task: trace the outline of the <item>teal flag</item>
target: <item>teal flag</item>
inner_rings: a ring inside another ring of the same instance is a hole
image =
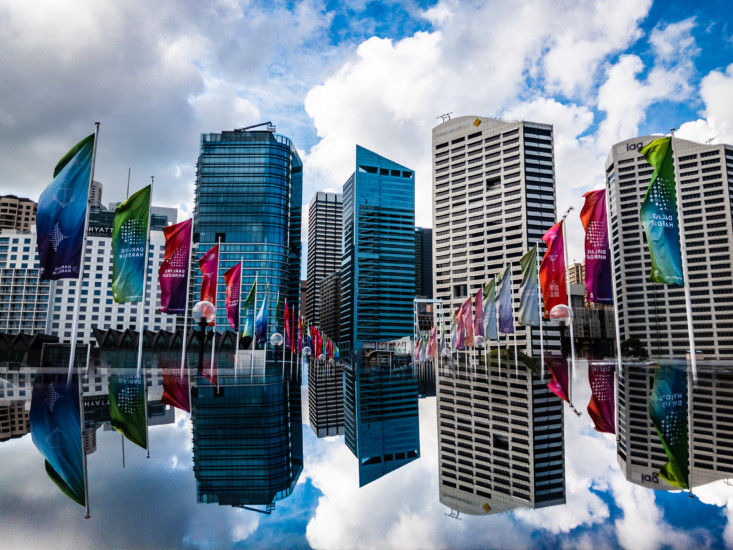
[[[112,291],[115,303],[139,302],[143,301],[144,285],[147,268],[146,247],[147,243],[151,190],[151,186],[147,186],[131,196],[117,207],[114,220],[112,238],[113,260],[113,270]]]
[[[499,340],[498,332],[495,301],[496,297],[495,288],[495,279],[492,279],[483,286],[483,305],[482,303],[483,315],[484,335],[487,340]]]
[[[688,409],[686,372],[667,364],[660,364],[656,369],[653,387],[649,403],[649,413],[669,460],[661,469],[659,473],[660,477],[673,486],[687,490],[689,482]]]
[[[666,137],[654,140],[639,151],[654,168],[651,181],[641,207],[640,218],[648,242],[652,263],[651,280],[658,283],[680,285],[684,284],[678,220],[673,158],[670,138]]]
[[[540,322],[539,316],[537,254],[537,246],[535,245],[520,259],[521,273],[522,277],[519,292],[520,297],[519,314],[519,324],[525,326],[539,326]]]
[[[109,399],[111,423],[114,428],[135,444],[143,448],[147,448],[146,411],[144,379],[141,375],[130,373],[122,373],[113,368],[109,378]]]

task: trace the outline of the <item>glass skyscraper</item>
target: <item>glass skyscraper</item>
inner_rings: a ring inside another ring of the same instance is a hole
[[[358,360],[364,342],[389,340],[411,335],[413,331],[413,300],[415,293],[415,204],[414,171],[376,154],[358,145],[356,151],[356,169],[343,187],[343,235],[341,331],[342,352],[354,360]]]
[[[221,247],[217,302],[217,329],[221,330],[229,326],[224,306],[225,292],[223,273],[243,259],[242,301],[246,296],[257,275],[259,281],[257,307],[261,304],[265,290],[269,289],[269,334],[274,332],[275,309],[278,295],[282,304],[286,295],[290,307],[298,308],[300,284],[302,175],[302,162],[290,139],[274,132],[274,128],[268,125],[266,130],[248,129],[202,134],[195,189],[194,226],[194,241],[198,243],[198,258],[221,240]],[[194,303],[198,301],[202,273],[196,268],[192,292]]]

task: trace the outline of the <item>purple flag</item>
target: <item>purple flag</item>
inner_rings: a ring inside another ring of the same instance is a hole
[[[161,358],[161,363],[163,374],[163,385],[164,391],[161,402],[190,413],[191,411],[189,397],[189,383],[187,371],[183,369],[173,366],[173,361]]]
[[[587,409],[590,416],[593,420],[595,430],[599,432],[610,433],[615,433],[614,375],[615,365],[613,361],[589,361],[588,366],[588,376],[592,394]]]
[[[478,287],[478,289],[475,295],[475,307],[474,328],[474,332],[475,336],[485,336],[484,332],[483,319],[483,285]]]
[[[237,263],[224,273],[224,277],[226,288],[226,292],[225,305],[227,314],[227,318],[233,330],[238,332],[240,319],[240,300],[241,278],[241,263]]]
[[[606,189],[584,193],[585,203],[581,211],[580,216],[585,232],[585,282],[588,302],[603,304],[613,304],[611,273],[611,259],[608,236],[606,202]]]
[[[189,274],[191,243],[192,218],[174,225],[168,226],[163,229],[166,241],[164,259],[159,269],[159,282],[161,290],[161,312],[171,314],[185,314],[187,299],[186,293]]]

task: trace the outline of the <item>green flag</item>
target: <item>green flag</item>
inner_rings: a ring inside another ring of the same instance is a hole
[[[147,268],[147,259],[146,254],[148,231],[151,190],[151,186],[147,186],[134,194],[116,208],[112,234],[113,268],[112,293],[116,303],[139,302],[143,301],[144,285]]]
[[[147,448],[146,413],[144,378],[138,374],[117,372],[113,368],[109,378],[109,397],[111,424],[117,430],[134,443],[143,448]]]
[[[482,306],[484,335],[487,340],[498,340],[497,313],[495,303],[496,294],[495,284],[496,280],[492,278],[483,286],[483,302]]]
[[[656,369],[653,387],[649,403],[649,413],[669,460],[661,469],[659,473],[660,477],[673,486],[683,489],[688,489],[689,467],[687,379],[685,371],[668,364],[660,364]]]
[[[650,280],[658,283],[680,285],[684,285],[678,219],[673,157],[670,137],[656,139],[639,151],[653,167],[654,171],[640,210],[640,218],[648,242],[652,264]]]
[[[521,273],[522,277],[519,290],[520,299],[519,312],[519,324],[525,326],[539,326],[540,322],[539,315],[538,290],[537,249],[537,244],[520,259]]]
[[[255,303],[257,288],[257,281],[255,280],[247,297],[244,302],[245,322],[243,334],[243,337],[254,337],[255,307]]]

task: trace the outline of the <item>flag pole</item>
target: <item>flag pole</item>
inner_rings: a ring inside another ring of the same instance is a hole
[[[185,365],[185,361],[187,349],[187,334],[188,312],[191,272],[191,263],[193,252],[193,228],[191,226],[189,248],[189,254],[187,262],[186,300],[185,298],[184,316],[183,339],[182,345],[181,372],[183,372]]]
[[[149,438],[148,413],[148,395],[146,375],[143,373],[141,376],[144,389],[144,407],[145,413],[146,435],[146,458],[150,459],[150,454],[149,449],[150,445]]]
[[[87,456],[84,441],[85,420],[84,413],[83,384],[83,379],[80,372],[78,379],[78,386],[80,405],[81,448],[83,460],[84,487],[86,512],[85,519],[91,519],[90,511],[88,481],[88,469]],[[87,349],[90,350],[90,343],[87,343]]]
[[[609,190],[607,187],[605,191],[607,232],[609,241],[609,245],[611,269],[611,275],[613,298],[616,341],[616,349],[618,365],[620,372],[623,368],[622,361],[621,343],[620,336],[620,324],[618,310],[617,287],[616,281],[615,254],[613,245],[612,234],[610,210],[610,205]]]
[[[494,306],[497,331],[497,340],[498,362],[498,371],[501,375],[501,350],[500,335],[499,328],[500,330],[498,309],[496,306],[496,300]],[[495,295],[498,290],[496,280],[496,274],[494,274],[494,283]]]
[[[147,230],[144,259],[143,286],[141,300],[138,309],[138,319],[139,332],[137,366],[137,374],[140,375],[141,370],[144,334],[144,323],[145,301],[147,290],[147,285],[148,257],[150,237],[151,209],[153,193],[153,188],[154,176],[151,176],[150,193],[149,197],[148,210]]]
[[[256,328],[257,306],[258,280],[258,272],[256,272],[255,281],[255,291],[253,309],[253,323],[252,330],[251,353],[251,375],[254,371],[254,363],[253,365],[255,347],[256,337]]]
[[[571,205],[562,217],[563,241],[564,257],[566,281],[567,303],[569,309],[572,314],[571,299],[571,291],[569,273],[567,238],[567,234],[565,221],[568,215],[575,208]],[[570,335],[572,372],[568,375],[568,392],[570,395],[568,397],[569,401],[572,402],[571,396],[572,395],[572,378],[575,371],[575,356],[574,333],[573,321],[570,318],[569,329]]]
[[[219,237],[217,241],[217,267],[214,282],[214,299],[217,300],[218,298],[218,283],[221,249],[220,245],[221,243],[221,237]],[[212,332],[212,346],[211,351],[210,370],[212,374],[214,371],[214,359],[215,351],[216,329],[216,325],[217,321],[215,316]],[[219,389],[219,378],[217,373],[217,393]]]
[[[235,373],[237,372],[238,360],[238,354],[240,342],[240,338],[239,334],[241,322],[242,285],[243,273],[243,259],[240,258],[240,274],[239,278],[240,282],[239,289],[238,302],[237,323],[235,357],[235,361],[234,365],[235,369]]]
[[[512,262],[509,263],[510,268],[509,272],[510,280],[509,280],[511,299],[512,316],[513,332],[514,347],[515,357],[515,372],[518,378],[518,353],[517,346],[516,327],[514,305],[513,297],[512,278],[512,268],[511,270]]]
[[[680,241],[681,254],[684,282],[684,291],[690,350],[693,381],[697,381],[697,373],[696,352],[693,325],[688,267],[684,227],[683,212],[681,206],[681,188],[675,143],[675,128],[671,128],[671,140],[670,144],[672,148],[676,197],[676,205],[678,220],[678,230]]]
[[[70,346],[70,354],[67,378],[70,382],[75,359],[76,341],[78,334],[78,326],[81,298],[81,289],[82,285],[86,251],[87,235],[89,220],[89,194],[93,180],[95,167],[97,145],[100,123],[95,121],[95,127],[93,149],[87,193],[87,199],[84,227],[82,237],[82,251],[80,261],[79,276],[77,280],[77,288],[79,291],[75,299],[72,326],[72,332]]]
[[[539,321],[540,345],[540,349],[541,353],[540,357],[541,361],[541,378],[543,381],[545,376],[544,353],[543,330],[544,312],[542,290],[540,279],[539,240],[536,244],[537,248],[536,261],[537,265],[538,281],[538,299]]]

